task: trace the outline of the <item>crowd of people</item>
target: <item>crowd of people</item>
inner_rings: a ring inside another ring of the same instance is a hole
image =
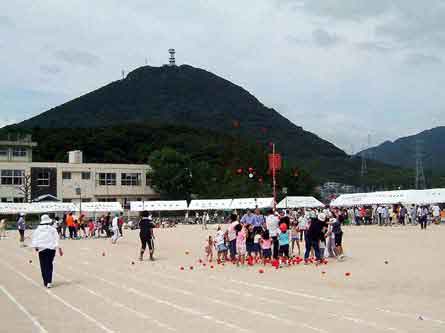
[[[419,224],[422,229],[426,229],[429,223],[433,223],[437,224],[441,223],[445,223],[445,208],[441,209],[439,205],[423,205],[419,206],[413,205],[407,206],[400,204],[394,205],[381,205],[354,207],[343,209],[343,214],[345,219],[349,220],[352,224],[359,225],[363,224],[367,225],[372,224],[376,224],[380,226],[389,226],[410,224],[415,225]]]
[[[215,236],[209,236],[205,243],[204,249],[207,260],[211,262],[214,258],[214,250],[218,261],[233,261],[239,265],[244,264],[246,260],[250,261],[267,260],[282,258],[300,257],[302,253],[299,242],[304,242],[305,247],[304,254],[304,260],[306,264],[310,262],[310,258],[314,256],[317,263],[323,262],[326,257],[344,258],[342,244],[342,211],[337,209],[309,210],[297,210],[276,212],[271,209],[264,215],[257,209],[253,211],[249,210],[240,219],[236,212],[230,215],[227,228],[218,227]]]

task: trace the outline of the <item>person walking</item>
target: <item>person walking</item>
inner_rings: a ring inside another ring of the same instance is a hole
[[[153,255],[154,251],[154,246],[153,239],[154,237],[153,232],[153,228],[155,228],[155,224],[154,224],[150,215],[148,211],[143,211],[141,214],[141,219],[139,223],[140,233],[141,247],[139,260],[142,261],[145,250],[147,245],[148,245],[150,253],[150,260],[153,261],[154,259]]]
[[[426,230],[427,228],[428,215],[428,211],[427,207],[423,206],[420,206],[418,209],[417,214],[421,228],[422,231],[422,229]]]
[[[25,219],[25,215],[24,213],[20,213],[19,218],[17,221],[17,227],[19,234],[19,240],[21,248],[26,246],[24,243],[25,237],[26,223]]]
[[[320,213],[317,218],[313,219],[310,224],[309,228],[306,234],[305,245],[305,263],[308,263],[308,261],[311,249],[313,247],[315,255],[317,261],[319,262],[321,261],[321,257],[319,244],[321,239],[324,238],[323,229],[327,218],[324,213]]]
[[[120,237],[119,230],[119,214],[115,214],[115,216],[112,220],[112,224],[111,226],[112,232],[113,234],[111,239],[112,243],[112,244],[116,244],[119,237]]]
[[[1,219],[0,222],[0,239],[8,237],[6,235],[6,221],[5,219]]]
[[[119,218],[118,225],[120,237],[123,237],[123,231],[124,217],[122,212],[121,211]]]
[[[46,288],[52,288],[53,263],[57,248],[59,251],[59,255],[63,256],[62,248],[59,247],[59,235],[56,229],[52,225],[53,222],[49,216],[45,214],[46,215],[42,215],[40,223],[36,230],[33,232],[32,239],[32,247],[38,252],[43,283]]]

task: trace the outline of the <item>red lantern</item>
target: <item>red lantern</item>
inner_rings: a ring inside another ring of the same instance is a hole
[[[259,180],[258,178],[259,183],[263,183],[263,177],[259,177]]]
[[[242,168],[238,168],[237,171],[238,174],[242,174],[243,173],[243,169]]]

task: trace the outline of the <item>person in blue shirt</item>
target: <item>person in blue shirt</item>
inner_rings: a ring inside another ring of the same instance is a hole
[[[256,218],[255,215],[252,214],[252,210],[249,209],[245,215],[242,218],[240,222],[242,223],[240,224],[251,225],[251,224],[253,225]]]
[[[288,258],[289,256],[289,231],[284,223],[280,225],[280,231],[278,235],[279,249],[279,256]]]

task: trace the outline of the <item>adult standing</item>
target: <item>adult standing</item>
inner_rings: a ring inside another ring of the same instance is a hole
[[[256,208],[255,211],[253,222],[253,224],[252,222],[254,228],[253,230],[254,234],[260,234],[262,231],[262,227],[265,221],[265,219],[261,212],[259,208]]]
[[[278,218],[275,214],[274,216],[274,212],[271,208],[268,212],[268,216],[266,218],[266,227],[272,240],[272,254],[274,259],[278,258],[279,247],[278,234],[280,230],[279,229],[279,220]]]
[[[50,217],[46,214],[41,216],[41,220],[39,225],[32,235],[32,245],[38,253],[43,281],[44,286],[47,288],[52,288],[53,263],[57,248],[58,248],[60,256],[63,256],[63,252],[59,245],[59,235],[56,230],[52,225],[52,221]]]
[[[407,224],[406,223],[406,217],[408,213],[408,212],[405,206],[402,205],[400,208],[399,213],[399,223],[403,225]]]
[[[69,235],[70,239],[76,239],[77,237],[77,233],[74,220],[73,212],[69,212],[67,217],[66,218],[66,224],[68,227],[69,231]]]
[[[427,207],[423,206],[420,206],[417,213],[419,221],[421,228],[422,229],[426,230],[427,226],[428,216],[428,211]]]
[[[241,218],[240,222],[244,225],[249,225],[254,223],[255,217],[253,213],[252,215],[252,210],[250,209],[248,209],[246,214]]]
[[[141,247],[139,260],[141,261],[143,260],[143,256],[147,246],[148,245],[150,253],[150,260],[153,261],[154,259],[153,255],[154,251],[154,247],[153,240],[154,236],[153,233],[153,229],[155,226],[150,215],[148,211],[143,211],[141,214],[141,219],[139,223],[140,233]]]
[[[112,213],[108,212],[105,218],[105,229],[106,235],[108,238],[111,237],[111,224],[112,220],[111,218],[111,214]]]
[[[305,247],[306,248],[305,253],[305,262],[307,263],[310,254],[311,248],[313,248],[317,261],[321,261],[321,257],[319,245],[320,239],[324,238],[323,229],[325,225],[327,216],[323,213],[319,213],[317,218],[313,219],[310,224],[309,228],[306,234]]]
[[[17,227],[19,234],[19,240],[21,247],[25,247],[24,241],[25,239],[25,233],[26,227],[25,214],[21,212],[17,221]]]

